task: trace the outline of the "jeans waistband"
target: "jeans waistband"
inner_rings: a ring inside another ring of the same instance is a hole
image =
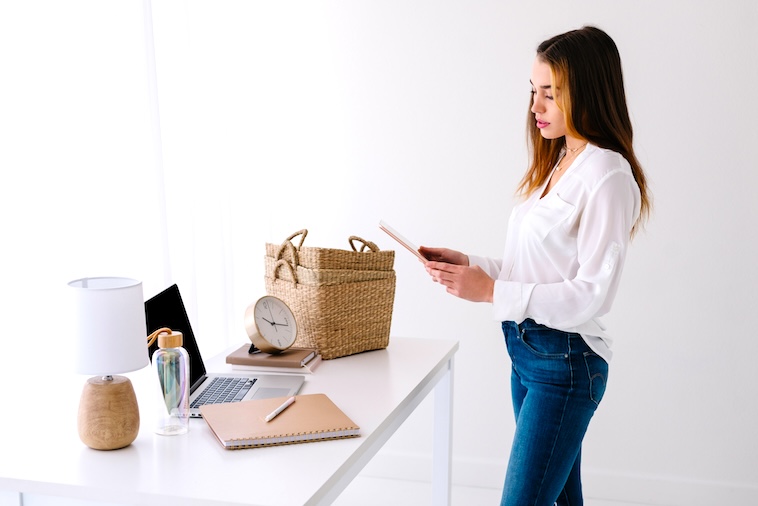
[[[541,324],[530,318],[528,318],[520,323],[516,323],[515,321],[502,321],[502,328],[510,328],[519,332],[523,330],[547,330],[559,332],[564,332],[572,337],[581,337],[581,335],[577,333],[568,332]]]

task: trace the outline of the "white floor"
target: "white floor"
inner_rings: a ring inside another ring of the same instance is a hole
[[[333,504],[337,506],[418,506],[431,504],[431,487],[429,483],[383,479],[359,475]],[[495,506],[499,505],[501,490],[491,489],[454,486],[452,492],[452,506]],[[585,498],[585,506],[643,506],[639,504],[626,503]]]

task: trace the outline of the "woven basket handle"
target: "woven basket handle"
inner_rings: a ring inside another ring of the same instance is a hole
[[[278,275],[279,268],[282,266],[286,266],[289,270],[292,276],[292,283],[296,285],[298,281],[296,271],[294,267],[290,263],[283,259],[279,259],[276,264],[274,268],[273,275],[274,279],[281,279]],[[285,281],[287,280],[282,280]]]
[[[286,243],[288,243],[292,244],[292,240],[298,236],[298,235],[302,235],[300,242],[296,248],[298,250],[301,248],[306,237],[308,232],[306,228],[301,230],[294,233],[286,239],[285,240]]]
[[[284,254],[286,248],[290,253],[291,263],[297,265],[299,261],[297,254],[297,250],[295,246],[290,242],[283,242],[278,248],[274,257],[275,261],[284,260]]]
[[[295,266],[299,264],[299,260],[297,253],[302,246],[308,232],[307,229],[303,229],[287,237],[279,247],[276,252],[275,258],[277,261],[282,259],[285,248],[289,251],[292,259],[292,264]],[[291,241],[299,235],[302,236],[298,245],[296,247]]]
[[[351,248],[356,252],[363,252],[368,248],[371,252],[375,252],[379,251],[378,246],[374,243],[361,238],[357,236],[350,236],[349,241]],[[360,249],[357,248],[355,244],[356,240],[361,242]]]

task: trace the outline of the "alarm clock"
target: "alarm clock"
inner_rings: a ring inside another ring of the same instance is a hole
[[[293,313],[287,304],[279,298],[269,295],[262,297],[248,307],[245,312],[245,325],[248,336],[252,342],[254,347],[263,352],[271,354],[277,354],[291,347],[295,342],[297,335],[297,323]]]

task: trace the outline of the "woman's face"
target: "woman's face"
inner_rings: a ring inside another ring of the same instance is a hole
[[[535,116],[535,120],[540,131],[543,137],[547,139],[555,139],[566,135],[567,130],[564,115],[555,102],[551,85],[551,70],[549,65],[537,57],[534,62],[531,76],[532,92],[533,98],[531,110]]]

